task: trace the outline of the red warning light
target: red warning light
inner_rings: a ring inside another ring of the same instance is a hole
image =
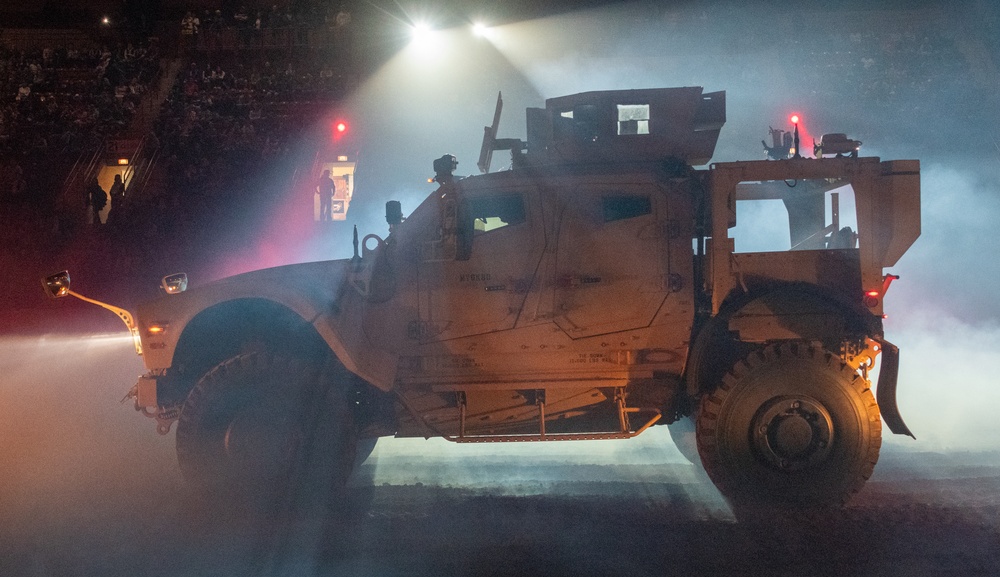
[[[867,290],[864,294],[863,301],[864,305],[870,308],[878,307],[880,292],[876,290]]]
[[[335,139],[339,139],[347,134],[349,130],[349,126],[347,122],[343,120],[335,120],[332,125],[332,137]]]
[[[793,114],[792,116],[791,114],[790,120],[792,124],[798,124],[800,119],[798,115],[797,114]]]

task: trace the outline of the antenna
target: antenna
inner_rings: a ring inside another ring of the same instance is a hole
[[[357,264],[361,262],[361,258],[359,254],[359,249],[358,232],[357,225],[354,225],[353,230],[353,247],[354,253],[351,261],[353,264]]]
[[[496,136],[503,106],[502,93],[498,91],[498,96],[492,126],[488,127],[484,127],[484,134],[483,141],[479,158],[477,165],[481,172],[485,174],[489,172],[492,156],[496,142]]]

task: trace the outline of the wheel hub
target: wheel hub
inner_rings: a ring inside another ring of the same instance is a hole
[[[796,395],[779,397],[769,400],[758,412],[752,423],[752,440],[758,454],[768,463],[782,470],[798,470],[823,461],[831,449],[834,431],[830,413],[817,401],[809,397]]]

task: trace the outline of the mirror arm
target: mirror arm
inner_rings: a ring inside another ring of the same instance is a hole
[[[89,303],[102,307],[116,314],[125,324],[129,330],[134,342],[137,355],[143,355],[138,329],[131,314],[127,310],[105,303],[87,297],[71,290],[67,289],[67,294]]]

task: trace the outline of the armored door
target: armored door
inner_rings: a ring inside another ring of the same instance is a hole
[[[521,313],[526,297],[536,280],[536,274],[545,243],[536,190],[532,186],[487,181],[484,185],[470,189],[460,189],[459,219],[469,221],[458,223],[471,233],[471,243],[466,253],[453,260],[423,263],[419,275],[419,335],[410,335],[423,342],[443,340],[510,329],[514,327]]]
[[[553,299],[554,318],[557,325],[572,339],[645,327],[651,323],[671,289],[669,238],[677,232],[671,230],[666,194],[655,184],[609,183],[588,184],[565,188],[560,193],[557,221],[557,243]]]

